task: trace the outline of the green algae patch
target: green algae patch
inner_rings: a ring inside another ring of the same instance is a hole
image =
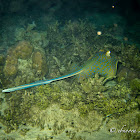
[[[82,94],[83,93],[79,93],[76,91],[73,91],[69,92],[62,92],[61,94],[61,98],[59,104],[60,102],[60,108],[65,110],[69,110],[73,109],[76,104],[83,99]]]
[[[36,104],[40,109],[46,109],[49,105],[49,104],[53,102],[57,102],[59,100],[60,96],[60,91],[61,91],[59,87],[56,85],[50,86],[52,85],[46,85],[44,86],[40,86],[37,88],[37,92],[35,96],[34,97]]]
[[[140,53],[138,48],[137,48],[133,45],[126,45],[126,47],[122,47],[121,56],[120,55],[120,60],[124,66],[126,66],[128,68],[133,68],[138,71],[139,71],[140,67]]]
[[[113,92],[112,96],[106,96],[105,91],[97,88],[90,89],[87,93],[80,84],[73,83],[72,87],[75,86],[75,88],[70,88],[68,84],[64,90],[60,85],[65,83],[62,81],[57,84],[43,85],[36,88],[36,92],[32,92],[28,89],[25,94],[16,93],[13,95],[7,94],[7,100],[9,104],[9,109],[5,110],[5,114],[1,116],[1,123],[6,125],[5,132],[8,133],[16,131],[22,125],[30,124],[33,127],[39,127],[41,131],[46,130],[46,126],[48,126],[47,130],[53,131],[52,136],[56,136],[66,130],[68,126],[73,129],[77,132],[82,130],[95,131],[99,130],[103,122],[104,118],[108,117],[113,118],[118,118],[134,111],[138,109],[138,103],[133,99],[126,101],[125,99],[129,93],[131,94],[131,90],[125,85],[115,86],[109,90]],[[23,136],[26,136],[30,130],[25,128],[24,129],[20,129],[19,134]],[[102,86],[104,85],[103,79],[96,78],[95,86],[101,87],[97,84],[98,82]],[[92,82],[93,86],[94,86],[93,82],[95,79],[93,80],[90,79],[88,82]],[[69,129],[66,135],[71,136]],[[121,97],[120,95],[123,91],[124,93]],[[72,115],[73,118],[66,117]],[[83,84],[88,81],[83,81],[82,84]],[[75,134],[74,138],[78,137]],[[53,126],[47,123],[52,124],[53,121]]]
[[[132,97],[131,101],[129,97],[132,93],[132,90],[125,84],[120,84],[122,85],[117,84],[117,85],[111,88],[104,91],[105,90],[100,90],[99,87],[103,87],[102,79],[101,81],[100,79],[98,80],[96,79],[97,82],[91,86],[94,87],[90,89],[89,87],[88,92],[87,92],[84,90],[86,92],[86,96],[84,100],[82,102],[82,100],[78,103],[77,107],[82,117],[88,115],[89,112],[93,110],[97,110],[101,113],[105,115],[103,116],[107,116],[110,114],[116,116],[119,114],[124,114],[129,111],[138,108],[138,103]],[[89,80],[88,82],[85,84],[90,84]],[[94,80],[90,80],[93,83],[92,81],[94,81]],[[99,83],[100,83],[99,85],[96,83]],[[96,87],[98,87],[98,88],[94,88]],[[82,84],[84,84],[83,82]],[[95,87],[93,86],[95,85]]]

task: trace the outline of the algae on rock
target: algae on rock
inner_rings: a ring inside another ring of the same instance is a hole
[[[82,89],[82,91],[83,89],[85,93],[93,93],[97,94],[98,92],[102,92],[108,89],[104,86],[104,85],[106,81],[107,80],[103,77],[99,77],[98,73],[96,73],[94,78],[90,78],[80,81]]]
[[[140,90],[140,79],[136,78],[134,79],[130,82],[130,85],[131,89],[139,94]]]

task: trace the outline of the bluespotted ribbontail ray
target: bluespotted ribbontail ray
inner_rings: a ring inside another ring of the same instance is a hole
[[[12,92],[18,90],[25,89],[41,85],[48,84],[52,82],[64,79],[77,75],[79,79],[80,78],[86,78],[94,76],[95,73],[97,73],[102,76],[103,76],[107,79],[115,77],[117,70],[117,65],[118,61],[114,55],[109,53],[111,52],[109,51],[106,52],[106,53],[103,51],[101,51],[96,54],[82,66],[78,68],[80,69],[70,74],[66,75],[56,78],[48,80],[43,80],[32,83],[19,86],[7,89],[2,90],[2,92]]]

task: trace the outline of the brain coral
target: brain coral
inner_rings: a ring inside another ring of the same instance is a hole
[[[17,72],[17,66],[18,60],[12,55],[13,56],[9,55],[8,55],[6,59],[6,61],[3,71],[5,76],[15,76]]]
[[[6,64],[4,68],[4,72],[5,76],[15,76],[17,72],[17,66],[15,65],[10,64]]]
[[[26,41],[22,41],[20,42],[14,47],[12,47],[8,49],[8,52],[5,65],[3,71],[5,76],[12,77],[10,76],[15,76],[18,70],[18,60],[19,58],[23,59],[27,59],[27,58],[31,57],[32,52],[33,48],[30,44],[30,43]]]
[[[33,49],[33,48],[30,44],[29,42],[25,41],[20,41],[13,50],[12,52],[13,54],[16,58],[25,59],[29,58],[31,56]]]
[[[34,51],[34,52],[32,56],[32,68],[36,70],[36,74],[44,76],[47,72],[46,61],[46,57],[45,56],[41,51],[38,50]]]

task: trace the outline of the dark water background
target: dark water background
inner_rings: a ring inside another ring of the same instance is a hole
[[[54,1],[52,0],[0,0],[0,36],[1,34],[0,42],[1,46],[3,43],[9,45],[14,44],[11,42],[14,36],[10,36],[11,32],[14,30],[13,26],[24,26],[25,24],[34,22],[36,23],[39,30],[43,30],[45,27],[46,22],[50,25],[53,21],[53,19],[57,20],[62,23],[65,23],[66,20],[72,20],[72,21],[80,19],[85,20],[83,19],[88,19],[88,21],[93,22],[99,30],[102,26],[110,26],[113,24],[119,24],[123,29],[123,35],[128,38],[128,42],[131,43],[136,44],[138,48],[139,47],[140,41],[140,33],[139,35],[140,29],[140,1],[138,0],[126,0],[128,1],[122,0],[124,1],[118,0],[105,0],[107,1],[101,0],[56,0]],[[9,41],[5,42],[4,37],[4,32],[7,32],[7,37]],[[44,19],[41,17],[48,15],[49,17],[50,18],[45,21],[41,20]],[[25,22],[26,19],[26,23],[22,23],[22,19]]]

